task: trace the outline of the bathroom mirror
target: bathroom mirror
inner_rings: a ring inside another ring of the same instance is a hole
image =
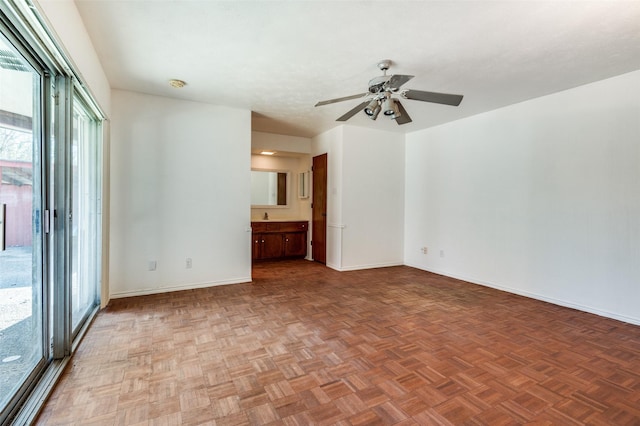
[[[262,170],[252,169],[251,174],[251,202],[252,206],[266,207],[264,206],[275,207],[279,206],[283,207],[287,205],[287,188],[288,172],[273,170]]]

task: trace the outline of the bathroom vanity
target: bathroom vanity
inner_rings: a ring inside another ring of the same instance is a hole
[[[308,221],[276,221],[267,220],[251,222],[252,230],[252,260],[271,260],[288,258],[305,257],[307,253],[307,243]]]

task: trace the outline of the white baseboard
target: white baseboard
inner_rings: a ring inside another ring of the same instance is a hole
[[[243,277],[234,279],[209,282],[172,285],[153,288],[129,290],[127,291],[111,293],[110,295],[110,299],[156,294],[178,291],[225,285],[244,283],[251,283],[251,277]]]
[[[325,266],[329,268],[333,269],[337,271],[341,271],[340,267],[337,265],[330,263],[326,262],[328,263],[325,263]]]
[[[387,263],[380,263],[372,264],[358,265],[339,268],[332,265],[327,264],[327,266],[338,271],[344,272],[349,271],[362,270],[369,269],[382,268],[396,266],[402,266],[405,264],[402,262],[391,262]]]
[[[453,278],[474,284],[483,286],[530,298],[569,308],[628,323],[636,325],[640,325],[640,318],[630,317],[592,307],[579,304],[559,299],[506,286],[500,285],[495,283],[455,274],[435,269],[427,268],[423,266],[411,264],[405,264],[408,266],[425,271]]]

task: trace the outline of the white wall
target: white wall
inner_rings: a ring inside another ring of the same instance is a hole
[[[265,150],[281,152],[304,154],[309,154],[311,151],[311,139],[309,138],[286,135],[275,134],[262,132],[252,131],[252,148],[254,152],[257,150]]]
[[[404,172],[404,137],[399,134],[351,126],[339,126],[312,139],[312,151],[314,156],[324,153],[328,153],[327,265],[338,270],[351,270],[403,264]]]
[[[407,135],[406,160],[405,263],[412,266],[634,323],[640,323],[640,71],[628,74]],[[419,250],[424,246],[429,247],[426,255]]]
[[[342,214],[343,225],[342,270],[370,268],[403,264],[404,194],[404,169],[405,149],[404,136],[401,134],[352,126],[345,126],[343,135]]]
[[[251,271],[250,216],[250,111],[121,91],[113,91],[113,121],[111,129],[111,215],[110,288],[112,298],[213,285],[250,281]],[[157,260],[157,271],[148,271],[148,260]],[[191,269],[185,268],[185,260],[188,256],[194,262]]]

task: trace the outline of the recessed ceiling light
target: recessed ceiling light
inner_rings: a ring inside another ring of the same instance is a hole
[[[175,88],[183,88],[186,84],[186,82],[181,80],[176,79],[172,79],[168,81],[170,85]]]
[[[264,155],[273,155],[276,153],[272,151],[262,151],[261,154]]]

